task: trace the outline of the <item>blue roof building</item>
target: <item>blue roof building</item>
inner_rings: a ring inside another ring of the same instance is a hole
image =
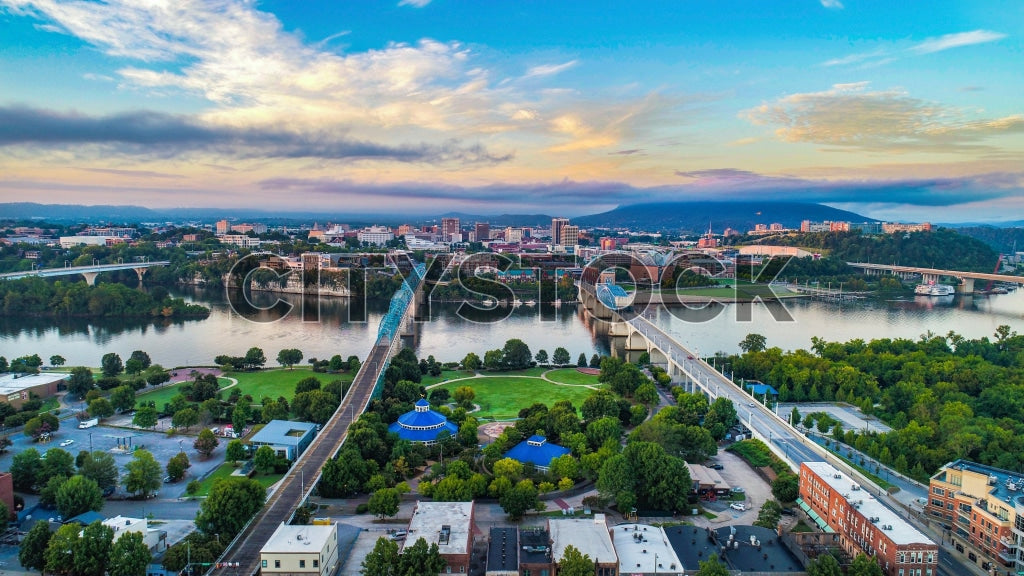
[[[416,403],[413,411],[408,412],[399,417],[398,421],[389,426],[389,431],[398,434],[401,439],[430,445],[435,443],[442,432],[447,431],[454,436],[458,431],[458,426],[450,421],[442,414],[430,409],[430,403],[426,400],[421,398]]]
[[[293,461],[312,443],[317,431],[317,423],[297,422],[282,420],[272,420],[251,438],[251,445],[255,448],[265,445],[270,446],[277,455]]]
[[[770,396],[778,396],[778,392],[774,387],[755,380],[751,380],[746,383],[745,388],[750,391],[753,396],[761,396],[766,394]]]
[[[544,436],[534,435],[518,444],[504,455],[525,464],[529,462],[541,470],[547,470],[552,460],[570,452],[567,448],[548,442]]]

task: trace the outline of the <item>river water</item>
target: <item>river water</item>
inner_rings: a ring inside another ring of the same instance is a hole
[[[272,365],[280,348],[299,348],[309,357],[328,358],[335,354],[365,356],[376,336],[378,324],[387,307],[387,302],[351,303],[344,299],[321,298],[318,318],[315,303],[297,296],[279,295],[295,307],[281,320],[252,321],[233,312],[222,292],[192,289],[175,293],[212,309],[208,319],[165,322],[110,320],[0,318],[0,354],[9,359],[36,352],[45,360],[56,353],[65,357],[70,365],[99,365],[103,354],[114,351],[126,359],[132,350],[143,349],[158,363],[168,367],[211,363],[217,354],[241,355],[252,346],[262,347]],[[839,304],[800,299],[768,304],[713,304],[704,308],[658,307],[648,311],[658,325],[701,354],[738,352],[738,342],[751,331],[765,335],[769,345],[786,349],[809,348],[813,336],[836,341],[890,337],[917,338],[928,331],[943,335],[952,330],[970,339],[990,335],[1003,323],[1024,334],[1024,289],[1010,294],[987,297],[937,299],[924,297]],[[449,304],[433,304],[429,321],[419,323],[410,343],[420,356],[434,355],[439,361],[459,361],[468,351],[482,355],[513,337],[523,339],[533,351],[564,346],[575,360],[579,354],[609,353],[609,338],[593,334],[577,305],[564,305],[559,308],[523,305],[517,308],[481,312]],[[267,305],[279,296],[264,294]]]

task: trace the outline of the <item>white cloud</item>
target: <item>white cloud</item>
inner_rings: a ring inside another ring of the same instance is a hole
[[[400,0],[397,6],[411,6],[417,8],[422,8],[430,4],[431,0]]]
[[[821,5],[826,8],[831,9],[843,9],[844,7],[840,0],[820,0]]]
[[[911,48],[911,51],[920,54],[927,54],[946,50],[961,47],[997,41],[1006,37],[1008,35],[1002,33],[985,30],[975,30],[964,32],[944,35],[940,37],[926,40]]]
[[[526,74],[523,76],[526,78],[542,77],[551,76],[560,73],[576,65],[578,61],[572,60],[567,62],[559,64],[551,64],[535,66],[527,70]]]

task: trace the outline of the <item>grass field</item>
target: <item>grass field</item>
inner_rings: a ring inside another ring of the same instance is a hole
[[[598,376],[585,374],[579,372],[574,368],[561,369],[553,370],[547,373],[546,377],[551,380],[565,384],[576,385],[601,385],[598,381]]]
[[[255,403],[259,403],[261,398],[265,396],[274,399],[282,396],[290,400],[294,397],[295,383],[312,376],[319,379],[323,385],[338,379],[348,382],[352,381],[354,377],[352,373],[331,374],[314,372],[308,368],[296,368],[291,370],[279,369],[251,372],[230,373],[229,376],[236,378],[239,382],[238,386],[243,394],[251,395]]]
[[[520,409],[528,407],[537,401],[550,405],[561,400],[569,400],[579,409],[584,401],[594,390],[579,386],[560,386],[536,377],[520,377],[503,375],[492,377],[485,377],[448,383],[441,386],[452,392],[459,386],[471,386],[476,394],[474,403],[480,405],[481,411],[473,414],[478,417],[500,419],[516,418]]]
[[[756,296],[764,298],[779,298],[800,297],[801,295],[778,289],[778,293],[772,291],[771,287],[765,284],[738,283],[737,285],[688,289],[679,289],[675,292],[681,296],[701,297],[727,299],[739,299],[743,300],[752,299]]]
[[[180,383],[136,395],[137,404],[142,401],[148,402],[153,401],[158,410],[162,409],[165,404],[171,401],[172,398],[180,393],[180,389],[183,383]],[[221,389],[227,386],[231,383],[227,378],[218,378],[218,383]]]
[[[461,378],[472,377],[475,373],[471,371],[443,370],[441,376],[436,376],[424,375],[420,383],[423,386],[429,386],[457,378]]]
[[[211,473],[208,477],[201,482],[201,487],[196,496],[201,497],[207,496],[214,483],[219,479],[229,477],[236,468],[230,462],[226,462]],[[281,474],[274,474],[266,475],[258,474],[252,478],[257,480],[265,489],[280,480],[285,475]]]

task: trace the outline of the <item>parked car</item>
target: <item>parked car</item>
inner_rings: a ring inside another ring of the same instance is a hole
[[[72,445],[75,441],[72,439],[67,439],[59,443],[60,448],[61,447],[66,447]]]
[[[740,511],[745,511],[746,509],[745,504],[737,502],[735,502],[730,504],[730,508]]]
[[[724,466],[722,464],[716,463],[712,463],[707,466],[707,467],[715,470],[723,470]]]

